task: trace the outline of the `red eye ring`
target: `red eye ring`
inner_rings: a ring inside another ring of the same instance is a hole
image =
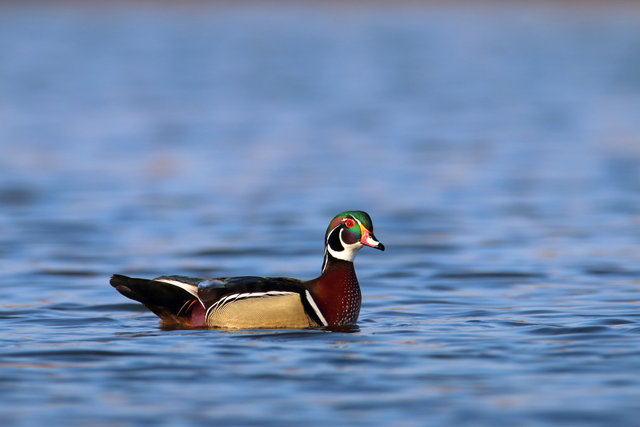
[[[345,224],[347,228],[353,228],[355,225],[355,221],[352,219],[347,219],[344,224]]]

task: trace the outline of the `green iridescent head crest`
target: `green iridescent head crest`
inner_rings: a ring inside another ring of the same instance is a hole
[[[344,211],[333,218],[330,223],[327,229],[325,237],[328,233],[339,225],[345,222],[348,218],[354,219],[361,223],[365,228],[371,232],[373,232],[373,226],[372,221],[370,217],[366,212],[362,211]]]

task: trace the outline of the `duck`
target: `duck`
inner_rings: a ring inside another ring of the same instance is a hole
[[[354,266],[354,260],[359,250],[366,246],[384,251],[386,247],[373,235],[373,225],[369,214],[363,211],[354,210],[341,212],[331,220],[325,234],[323,263],[320,276],[306,281],[294,278],[252,276],[201,278],[178,275],[166,275],[152,279],[136,278],[114,273],[109,283],[121,294],[144,305],[161,319],[163,326],[215,328],[224,329],[296,329],[349,327],[356,325],[360,313],[362,297]]]

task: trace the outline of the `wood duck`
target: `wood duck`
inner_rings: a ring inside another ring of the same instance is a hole
[[[290,329],[349,326],[356,323],[361,305],[361,293],[353,263],[356,254],[365,245],[384,251],[384,245],[374,237],[371,217],[363,211],[346,211],[337,215],[331,220],[325,235],[324,260],[320,277],[307,281],[280,277],[272,278],[249,276],[205,279],[182,276],[163,276],[150,280],[117,275],[112,276],[110,284],[125,296],[142,303],[153,312],[167,325],[237,329],[270,328],[285,328]]]

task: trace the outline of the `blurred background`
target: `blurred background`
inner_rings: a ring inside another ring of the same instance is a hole
[[[350,424],[423,425],[425,411],[434,423],[483,425],[570,422],[625,425],[636,423],[640,384],[628,374],[639,370],[638,290],[640,266],[640,10],[637,2],[562,1],[400,2],[10,2],[0,2],[0,320],[3,331],[0,381],[9,391],[0,420],[15,424],[106,422],[272,422],[276,424],[338,420]],[[363,251],[356,262],[365,298],[359,334],[285,335],[255,341],[255,335],[228,335],[207,331],[161,331],[155,318],[108,287],[109,274],[278,275],[312,278],[321,270],[323,234],[330,218],[347,208],[369,211],[379,239],[389,248],[384,254]],[[250,409],[228,405],[205,391],[212,381],[240,401],[262,399]],[[182,394],[193,401],[156,407],[156,402],[181,401],[174,383],[185,379],[177,372],[191,372]],[[407,368],[386,377],[400,350]],[[318,357],[329,345],[336,349],[328,363]],[[291,367],[316,366],[309,378]],[[296,407],[274,411],[286,398]],[[281,397],[268,393],[275,380]],[[491,342],[476,340],[491,329]],[[273,359],[256,359],[258,348]],[[221,365],[231,379],[211,368]],[[372,397],[357,382],[383,397]],[[343,384],[340,373],[355,380]]]
[[[101,216],[115,205],[154,204],[155,214],[174,207],[239,222],[256,221],[255,209],[273,216],[288,215],[293,206],[297,216],[321,221],[347,205],[392,213],[442,209],[447,216],[468,208],[485,215],[500,202],[526,208],[542,191],[566,205],[557,217],[590,210],[586,198],[603,207],[614,198],[625,204],[622,191],[637,188],[640,125],[638,11],[633,5],[568,2],[561,5],[513,2],[440,4],[436,3],[278,3],[188,2],[180,6],[168,2],[100,3],[8,3],[2,5],[0,87],[1,186],[7,202],[44,197],[67,205],[66,215]],[[541,213],[560,208],[556,202],[531,209]]]

